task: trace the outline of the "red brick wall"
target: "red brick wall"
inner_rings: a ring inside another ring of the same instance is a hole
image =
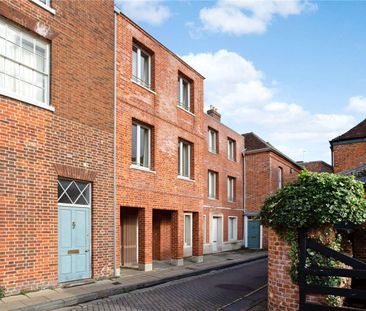
[[[118,186],[117,195],[118,206],[140,207],[150,211],[157,209],[178,211],[177,215],[172,215],[172,222],[178,225],[181,231],[183,231],[183,211],[201,212],[203,187],[202,169],[203,149],[203,78],[150,36],[124,16],[118,16],[117,83],[117,179]],[[153,144],[154,172],[147,172],[131,168],[132,132],[132,119],[142,122],[153,127]],[[136,40],[153,53],[153,69],[154,93],[131,81],[132,77],[132,40]],[[182,138],[192,143],[194,147],[194,175],[191,181],[178,179],[178,138]],[[178,101],[178,72],[182,73],[194,82],[194,115],[188,113],[177,107]],[[141,252],[149,253],[151,246],[152,218],[147,218],[146,242]],[[178,248],[171,253],[176,253],[183,249],[183,232],[176,236],[172,236],[172,249]],[[202,236],[201,229],[193,235]],[[151,262],[150,256],[145,262]]]
[[[298,286],[293,284],[289,272],[291,262],[288,255],[290,249],[288,245],[283,241],[271,230],[269,230],[268,247],[268,311],[297,311],[299,308]]]
[[[0,196],[1,200],[0,219],[0,286],[5,286],[7,294],[47,287],[58,283],[57,196],[57,181],[58,175],[66,177],[84,177],[93,176],[92,209],[92,276],[98,278],[113,275],[113,10],[113,3],[109,1],[71,1],[53,0],[52,4],[57,13],[53,15],[30,1],[24,0],[15,1],[5,0],[0,3],[0,14],[33,32],[43,29],[50,29],[44,34],[51,42],[51,105],[55,107],[55,113],[28,104],[0,96],[0,126],[1,130],[0,147]],[[67,176],[67,172],[73,172],[74,176]]]
[[[259,212],[262,205],[264,201],[268,196],[270,192],[270,167],[269,152],[262,153],[254,153],[245,155],[246,189],[246,212]]]
[[[271,193],[273,193],[277,192],[278,188],[278,168],[280,167],[282,168],[283,176],[283,185],[284,185],[297,179],[297,176],[301,169],[294,165],[294,164],[279,156],[275,153],[271,152],[270,155],[270,162],[271,168],[270,172],[271,186]]]
[[[354,143],[335,145],[333,147],[333,159],[334,173],[337,173],[354,168],[366,163],[366,142],[357,142],[359,143]]]
[[[204,198],[204,213],[206,216],[206,222],[207,226],[206,230],[207,244],[210,240],[210,224],[212,214],[223,216],[223,241],[228,243],[228,216],[237,216],[238,228],[238,240],[243,240],[243,166],[242,151],[244,148],[244,137],[226,126],[217,119],[209,115],[205,114],[204,119],[204,132],[205,138],[203,167],[204,171],[204,190],[203,194]],[[209,169],[218,173],[217,186],[217,199],[208,198],[208,173]],[[208,131],[209,127],[217,132],[217,153],[215,154],[208,151]],[[234,202],[229,202],[227,198],[227,180],[228,176],[235,178],[234,195]],[[235,140],[235,161],[228,160],[228,154],[227,150],[228,138]]]

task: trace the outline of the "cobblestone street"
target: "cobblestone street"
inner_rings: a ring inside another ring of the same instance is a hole
[[[143,311],[182,310],[218,310],[226,306],[237,299],[245,296],[266,284],[267,280],[267,260],[260,260],[218,271],[213,271],[207,274],[188,278],[141,290],[139,290],[126,294],[119,295],[70,308],[61,309],[58,311],[68,311],[72,310],[79,311],[128,311],[135,311],[139,310]],[[257,301],[263,300],[266,295],[266,287],[261,291],[260,298],[256,292]],[[247,310],[257,302],[252,300],[250,304],[241,304],[246,306],[241,310]],[[248,299],[244,298],[242,302]]]

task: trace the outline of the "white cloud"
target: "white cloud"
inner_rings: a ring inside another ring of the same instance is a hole
[[[366,97],[360,96],[354,96],[350,98],[348,104],[346,108],[346,110],[354,112],[365,113],[366,113]]]
[[[196,35],[201,31],[218,32],[227,33],[235,35],[252,34],[260,34],[265,32],[273,17],[277,15],[282,17],[286,17],[290,15],[298,15],[305,11],[314,10],[318,7],[307,0],[218,0],[214,6],[201,8],[199,16],[202,26],[193,31],[192,23],[188,24],[191,29],[191,34]]]
[[[169,8],[163,4],[164,0],[117,0],[116,4],[122,11],[125,14],[132,19],[139,22],[145,22],[154,25],[159,25],[166,21],[171,15]]]
[[[306,150],[306,160],[313,160],[319,158],[329,160],[330,153],[328,141],[354,126],[355,120],[353,116],[345,114],[332,114],[312,113],[297,103],[289,103],[276,100],[276,90],[271,82],[267,85],[264,74],[254,66],[254,64],[235,52],[220,50],[214,53],[188,54],[182,58],[206,77],[205,86],[205,104],[207,109],[210,104],[216,106],[223,115],[223,121],[242,133],[250,131],[255,131],[277,147],[285,147],[283,151],[295,159],[302,160],[304,150]]]

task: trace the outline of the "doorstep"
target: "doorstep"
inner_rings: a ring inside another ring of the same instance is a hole
[[[121,277],[98,281],[91,283],[74,287],[50,289],[42,290],[21,295],[10,296],[2,299],[0,303],[0,310],[5,311],[11,310],[28,311],[41,311],[54,310],[59,308],[68,307],[98,299],[132,291],[138,289],[149,287],[175,280],[206,273],[215,270],[223,269],[244,263],[257,260],[262,259],[267,257],[267,251],[262,251],[239,250],[222,253],[204,255],[204,261],[196,264],[188,259],[184,260],[183,266],[167,266],[166,269],[157,269],[152,271],[146,272],[136,270],[132,275],[124,276],[122,268]]]

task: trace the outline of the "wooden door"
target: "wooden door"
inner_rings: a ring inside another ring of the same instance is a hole
[[[122,231],[121,229],[122,237],[122,266],[132,266],[134,267],[138,265],[138,220],[137,211],[122,210],[122,216],[121,214],[122,222]]]

